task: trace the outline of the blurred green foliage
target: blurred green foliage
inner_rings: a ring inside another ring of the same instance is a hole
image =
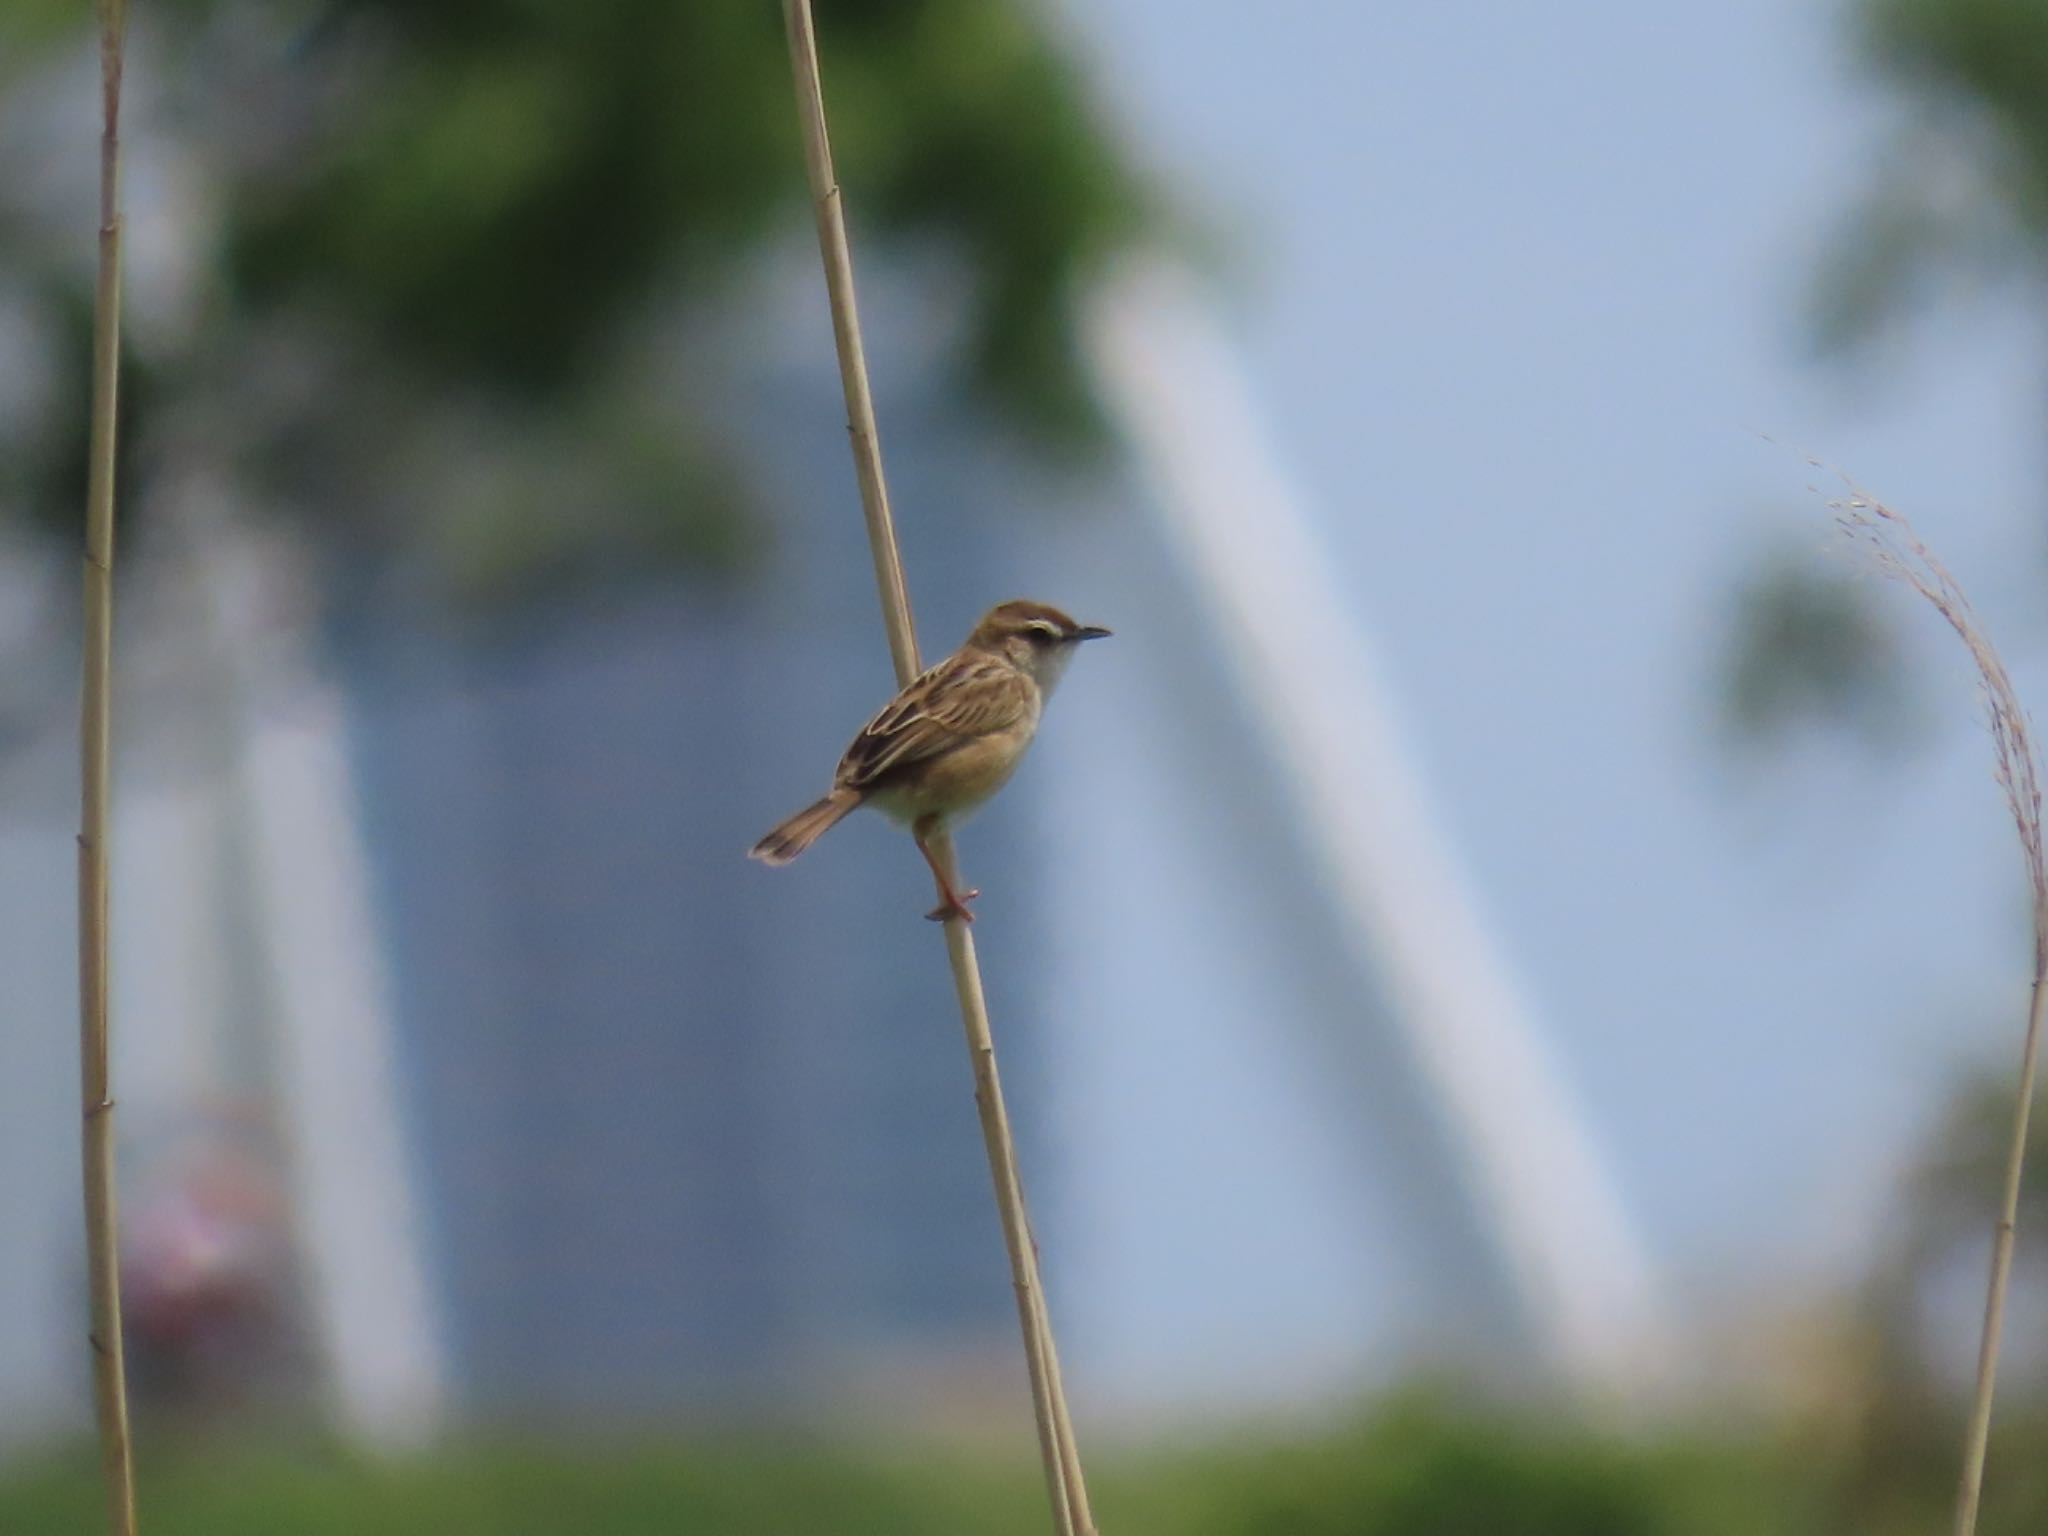
[[[1870,183],[1852,208],[1820,275],[1815,310],[1817,335],[1830,348],[1852,347],[1925,310],[1946,294],[1978,292],[2018,277],[2031,298],[2048,269],[2048,91],[2048,5],[2038,0],[1859,0],[1849,11],[1855,50],[1906,111],[1875,162]]]
[[[893,1536],[1034,1536],[1048,1525],[1035,1467],[964,1459],[953,1453],[859,1455],[844,1451],[698,1443],[683,1448],[565,1449],[558,1444],[464,1449],[413,1462],[364,1462],[330,1454],[186,1454],[141,1467],[141,1499],[150,1530],[164,1536],[339,1536],[374,1530],[381,1536],[640,1536],[697,1530],[727,1536],[886,1532]],[[1812,1536],[1811,1509],[1789,1469],[1758,1448],[1668,1436],[1625,1444],[1558,1427],[1538,1428],[1407,1404],[1314,1440],[1107,1460],[1092,1479],[1099,1523],[1119,1536],[1659,1536]],[[87,1456],[0,1478],[0,1530],[47,1533],[91,1527],[99,1494]]]
[[[1790,1536],[1810,1532],[1810,1496],[1767,1449],[1674,1430],[1624,1440],[1570,1427],[1553,1417],[1465,1417],[1419,1399],[1398,1402],[1346,1432],[1256,1452],[1227,1451],[1196,1471],[1208,1495],[1183,1524],[1163,1523],[1156,1529],[1190,1531],[1209,1536],[1567,1536]]]
[[[132,163],[175,167],[172,218],[199,221],[194,291],[129,354],[157,387],[124,402],[127,437],[219,459],[259,502],[297,506],[335,537],[371,549],[455,551],[458,574],[515,593],[593,547],[614,558],[726,565],[748,553],[746,450],[711,431],[689,402],[725,388],[678,320],[718,310],[769,244],[808,231],[809,213],[780,8],[763,0],[301,0],[280,5],[171,0],[136,15],[127,135]],[[890,251],[944,252],[962,274],[958,366],[990,413],[1045,449],[1086,449],[1103,431],[1077,351],[1078,300],[1098,266],[1150,223],[1151,205],[1034,0],[837,0],[819,8],[819,35],[837,154],[861,255],[872,268]],[[12,500],[69,530],[79,438],[68,360],[78,351],[83,241],[27,232],[31,215],[0,194],[0,287],[41,307],[61,416],[11,455]],[[0,37],[9,76],[66,80],[88,46],[90,8],[62,0],[12,0]],[[547,487],[550,507],[494,519],[463,503],[522,483]]]
[[[1873,600],[1874,581],[1860,579],[1841,562],[1816,561],[1807,550],[1781,548],[1768,551],[1742,577],[1735,596],[1736,610],[1721,668],[1722,713],[1741,745],[1772,746],[1795,729],[1815,722],[1848,731],[1876,746],[1894,745],[1902,738],[1909,716],[1905,661],[1892,608]]]
[[[1852,194],[1813,277],[1806,318],[1809,335],[1824,356],[1843,363],[1865,363],[1876,344],[1955,301],[2008,300],[2040,319],[2048,257],[2048,0],[1852,0],[1843,10],[1851,52],[1898,112],[1874,153],[1865,186]],[[1799,576],[1766,550],[1739,589],[1722,689],[1723,717],[1750,740],[1771,738],[1799,717],[1845,727],[1868,739],[1893,740],[1907,694],[1894,669],[1899,659],[1869,591],[1821,575]]]
[[[306,304],[340,315],[435,370],[528,390],[568,385],[666,279],[701,288],[806,201],[780,7],[758,1],[530,0],[516,6],[459,0],[354,0],[322,9],[292,59],[298,90],[329,105],[292,124],[289,150],[250,156],[235,179],[224,217],[226,268],[236,299],[257,309]],[[1091,264],[1136,228],[1140,198],[1033,6],[1019,0],[844,0],[821,8],[820,33],[841,168],[857,216],[896,236],[932,235],[960,247],[976,280],[969,325],[974,376],[1041,428],[1079,427],[1087,398],[1072,346],[1072,292]]]

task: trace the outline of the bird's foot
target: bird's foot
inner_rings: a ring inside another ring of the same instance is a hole
[[[925,914],[928,921],[942,922],[954,917],[971,924],[974,920],[974,914],[967,904],[981,894],[977,889],[970,889],[957,895],[949,890],[941,904]]]

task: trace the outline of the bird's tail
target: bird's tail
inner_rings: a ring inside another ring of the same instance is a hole
[[[857,790],[837,787],[831,794],[785,820],[763,837],[749,852],[749,856],[777,868],[792,861],[835,824],[859,806],[863,798]]]

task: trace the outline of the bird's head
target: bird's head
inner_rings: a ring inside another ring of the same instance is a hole
[[[984,616],[969,638],[967,646],[1000,655],[1034,677],[1043,693],[1051,693],[1073,651],[1084,641],[1105,637],[1112,632],[1104,627],[1080,624],[1056,607],[1026,599],[1015,599],[997,605]]]

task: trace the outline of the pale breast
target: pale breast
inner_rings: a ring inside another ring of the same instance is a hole
[[[919,764],[915,773],[870,793],[867,802],[897,820],[907,823],[931,815],[955,823],[996,793],[1014,772],[1033,736],[1037,722],[1036,712],[1013,729],[974,738]]]

